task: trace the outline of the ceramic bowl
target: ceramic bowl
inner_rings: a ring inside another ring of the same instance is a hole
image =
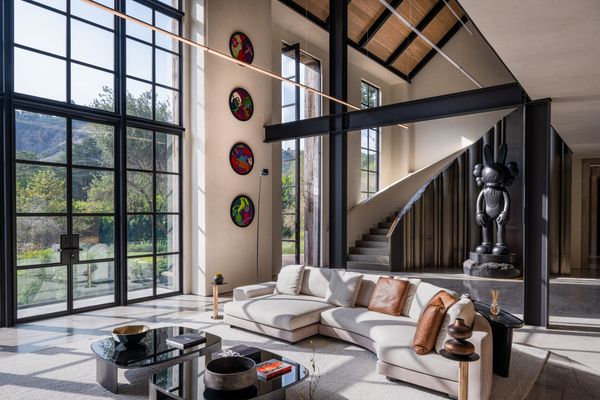
[[[127,325],[114,328],[112,334],[115,341],[122,344],[127,347],[128,346],[134,346],[138,344],[142,340],[143,340],[149,330],[149,327],[144,325]]]

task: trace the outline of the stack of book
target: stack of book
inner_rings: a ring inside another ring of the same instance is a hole
[[[263,380],[269,380],[287,373],[292,370],[292,366],[280,360],[274,359],[270,360],[259,364],[257,364],[257,373],[259,378]]]

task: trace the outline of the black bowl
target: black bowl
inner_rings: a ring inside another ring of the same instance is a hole
[[[127,347],[135,346],[142,340],[143,340],[150,328],[144,325],[128,325],[115,328],[112,333],[113,337],[115,341],[122,344]]]
[[[233,356],[220,358],[211,361],[206,365],[206,369],[204,375],[204,383],[206,388],[221,391],[235,391],[244,389],[257,384],[257,374],[255,361],[249,358]]]

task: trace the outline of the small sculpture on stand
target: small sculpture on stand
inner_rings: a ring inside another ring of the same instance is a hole
[[[502,277],[511,278],[520,276],[521,272],[515,267],[516,255],[509,252],[506,242],[506,233],[505,228],[510,218],[511,200],[506,188],[512,184],[519,173],[518,165],[514,162],[506,163],[508,148],[504,142],[498,149],[498,157],[495,161],[490,145],[484,146],[484,157],[485,165],[479,164],[475,165],[473,174],[479,187],[483,187],[477,199],[476,214],[476,223],[481,226],[482,236],[482,242],[471,255],[470,259],[464,262],[465,273],[470,275],[488,277]],[[494,224],[497,228],[496,243],[493,243]]]

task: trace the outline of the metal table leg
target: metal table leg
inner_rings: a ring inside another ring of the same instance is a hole
[[[102,386],[108,390],[113,393],[118,393],[118,370],[116,366],[98,357],[96,359],[96,378],[98,383]]]

